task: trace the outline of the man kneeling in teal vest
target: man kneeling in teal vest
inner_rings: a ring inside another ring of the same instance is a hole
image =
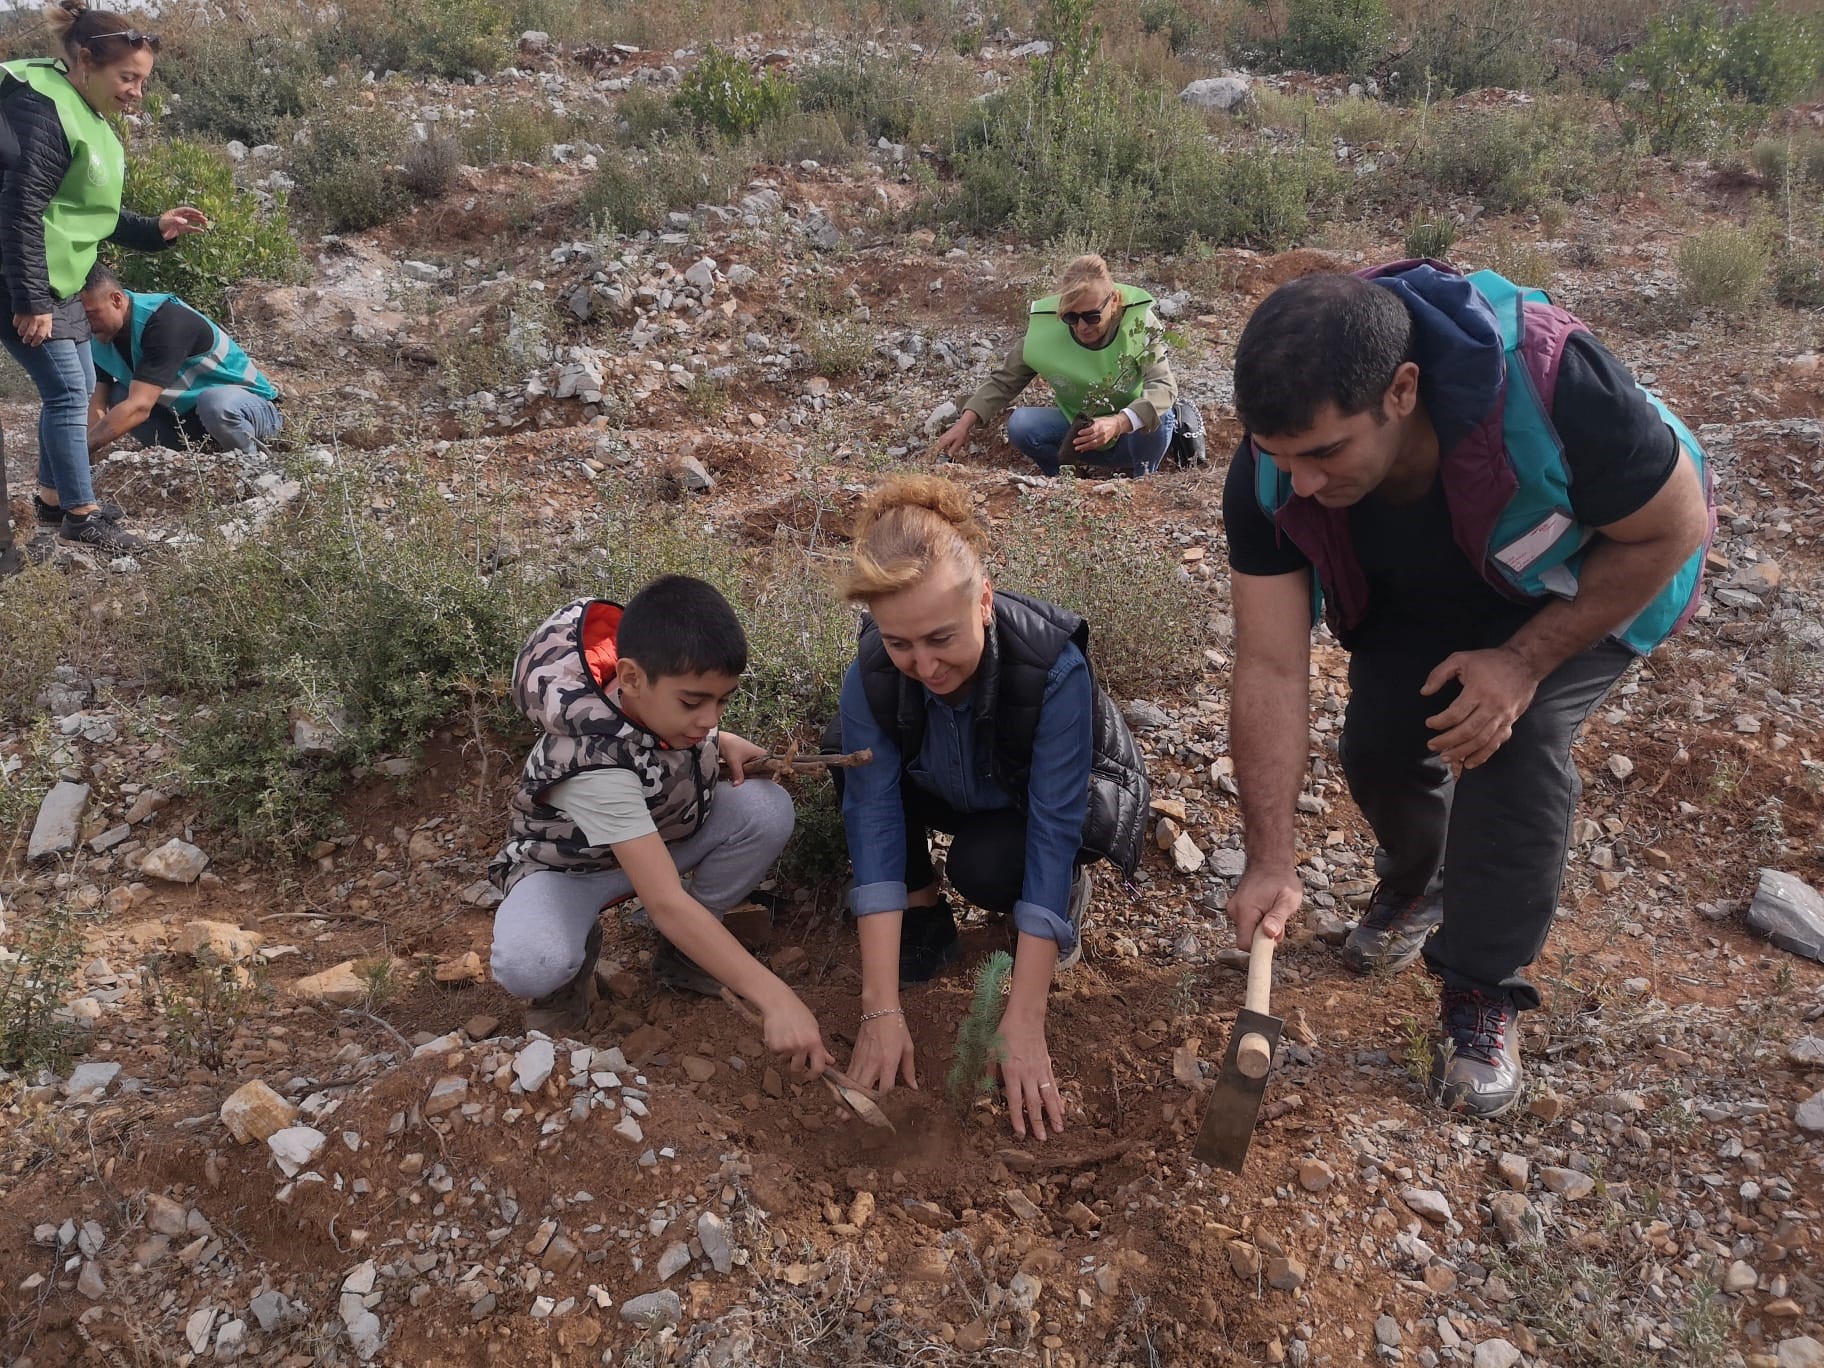
[[[105,266],[95,266],[80,295],[93,335],[91,346],[98,382],[90,403],[88,446],[93,453],[130,434],[148,445],[176,448],[210,437],[224,450],[250,452],[282,428],[278,389],[217,324],[169,294],[129,292]]]

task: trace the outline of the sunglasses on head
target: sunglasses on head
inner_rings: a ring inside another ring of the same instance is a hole
[[[1099,307],[1089,310],[1062,312],[1059,318],[1072,328],[1082,322],[1093,326],[1101,323],[1108,305],[1113,302],[1114,296],[1111,292]]]
[[[135,49],[146,47],[157,53],[160,48],[160,39],[158,34],[132,29],[128,29],[90,36],[82,46],[92,48],[94,44],[110,39],[121,39]]]

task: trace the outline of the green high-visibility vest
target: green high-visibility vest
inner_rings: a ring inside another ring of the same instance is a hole
[[[120,216],[125,170],[125,151],[112,126],[89,106],[69,80],[61,62],[47,58],[0,63],[5,79],[0,90],[16,81],[51,99],[72,153],[70,167],[43,215],[47,267],[51,289],[58,299],[67,299],[80,291],[97,259],[99,244],[115,232]]]
[[[1078,343],[1059,315],[1059,295],[1038,300],[1030,306],[1029,323],[1023,346],[1023,361],[1051,385],[1058,407],[1073,421],[1084,411],[1086,398],[1099,386],[1112,382],[1118,399],[1088,416],[1102,417],[1117,413],[1137,399],[1144,389],[1146,326],[1153,302],[1151,294],[1135,286],[1116,285],[1125,304],[1116,336],[1101,348],[1087,348]]]
[[[260,371],[243,350],[217,323],[178,300],[176,305],[198,315],[211,329],[212,341],[207,352],[187,358],[156,401],[182,416],[193,412],[204,392],[211,387],[230,385],[241,386],[272,402],[279,399],[279,389]],[[130,310],[126,357],[116,342],[91,341],[92,357],[98,371],[123,384],[130,384],[143,354],[143,336],[146,326],[164,305],[175,300],[170,294],[124,291]]]

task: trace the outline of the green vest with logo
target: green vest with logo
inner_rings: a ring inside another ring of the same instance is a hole
[[[0,72],[51,100],[71,150],[71,163],[59,188],[44,212],[45,249],[50,287],[59,300],[75,295],[82,287],[97,258],[99,245],[115,231],[119,220],[125,173],[125,151],[112,126],[90,107],[68,79],[61,63],[48,58],[0,63]]]
[[[1023,349],[1024,362],[1051,385],[1059,409],[1073,421],[1088,409],[1090,417],[1103,417],[1118,413],[1142,395],[1147,358],[1147,324],[1154,298],[1139,287],[1117,285],[1125,306],[1114,338],[1101,348],[1087,348],[1078,343],[1059,315],[1059,295],[1033,302]]]
[[[157,402],[183,416],[192,412],[204,391],[215,386],[234,385],[246,388],[263,398],[277,401],[279,389],[259,370],[239,345],[214,321],[198,314],[211,329],[212,343],[207,352],[186,358],[170,383],[162,391]],[[123,384],[130,384],[143,355],[142,343],[145,327],[161,307],[175,298],[171,294],[124,292],[129,302],[128,353],[123,357],[117,340],[106,343],[92,339],[91,351],[97,369]],[[180,308],[190,308],[177,300]]]

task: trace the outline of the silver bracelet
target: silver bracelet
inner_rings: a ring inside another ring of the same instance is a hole
[[[895,1007],[861,1015],[859,1019],[860,1024],[865,1024],[871,1021],[896,1014],[904,1016],[903,1008]]]

